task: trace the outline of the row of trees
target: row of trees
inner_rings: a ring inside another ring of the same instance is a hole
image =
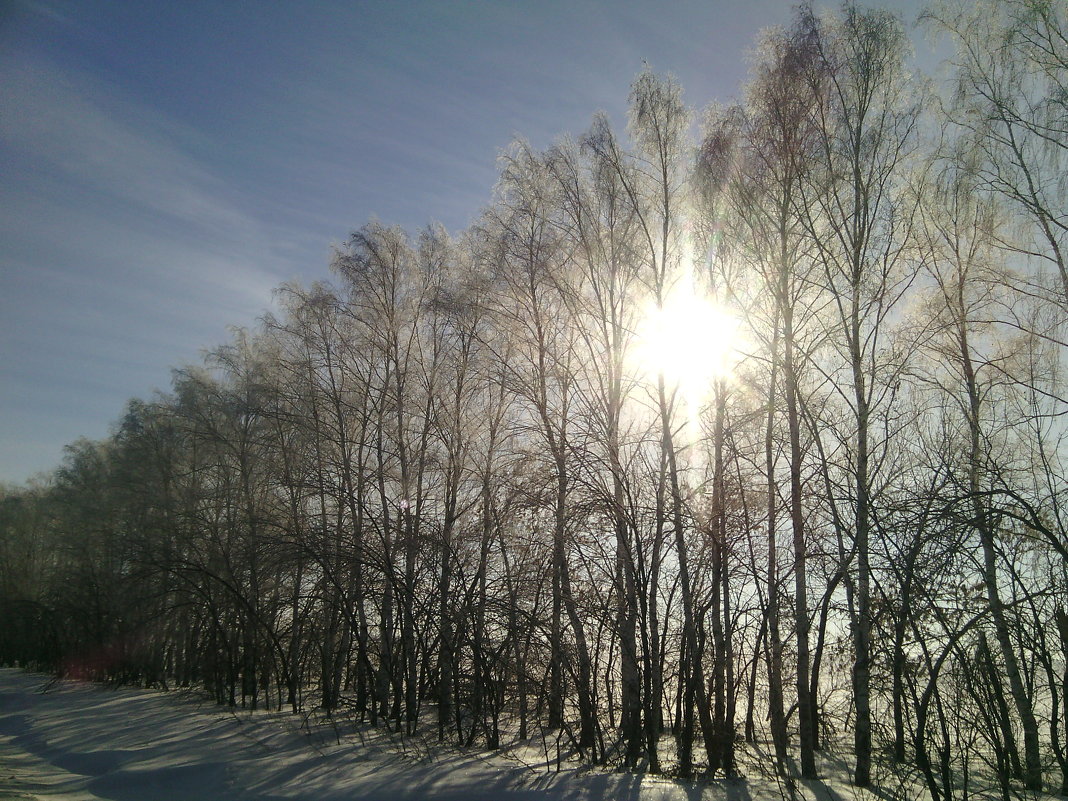
[[[520,141],[504,154],[496,197],[474,226],[455,239],[433,226],[415,238],[373,222],[356,233],[334,259],[335,283],[281,288],[278,313],[175,377],[171,394],[132,403],[108,441],[75,443],[51,482],[5,493],[0,510],[0,660],[125,681],[204,686],[223,704],[302,709],[311,704],[413,735],[432,710],[439,737],[492,748],[553,731],[584,757],[658,772],[735,774],[738,742],[769,742],[780,775],[816,776],[816,754],[829,738],[849,734],[857,786],[871,785],[880,763],[946,801],[990,781],[1002,796],[1068,782],[1068,652],[1064,362],[1068,277],[1063,159],[1068,142],[1068,27],[1064,5],[1046,0],[1005,0],[931,11],[927,22],[956,42],[955,91],[941,99],[907,69],[907,36],[892,13],[847,5],[835,16],[800,8],[791,28],[764,34],[742,104],[709,109],[694,141],[692,116],[673,80],[643,72],[633,84],[627,142],[600,116],[585,136],[541,152]],[[682,315],[679,295],[704,294],[738,321],[734,355],[706,370],[696,349],[688,371],[641,359],[650,315]]]

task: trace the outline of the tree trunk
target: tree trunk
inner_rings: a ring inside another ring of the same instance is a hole
[[[682,496],[672,432],[672,414],[666,391],[664,378],[661,373],[658,380],[662,435],[662,448],[666,458],[667,472],[671,494],[671,508],[683,605],[683,636],[687,653],[686,670],[680,678],[684,688],[684,716],[689,720],[696,705],[707,752],[711,756],[715,751],[714,727],[707,697],[701,652],[685,534]],[[692,723],[688,728],[685,724],[680,747],[680,775],[687,777],[692,776]]]
[[[983,554],[984,578],[988,603],[991,613],[1009,687],[1021,724],[1024,740],[1024,783],[1028,790],[1042,791],[1043,779],[1038,725],[1020,673],[1020,669],[998,587],[997,557],[994,536],[994,522],[981,494],[980,474],[983,457],[981,442],[980,416],[981,396],[972,359],[966,320],[960,319],[958,332],[961,360],[969,402],[967,415],[970,435],[969,470],[969,491],[972,501],[974,525],[979,535]],[[958,295],[959,309],[965,309],[963,295]]]
[[[1056,620],[1062,654],[1065,661],[1061,682],[1061,703],[1062,729],[1064,736],[1068,738],[1068,616],[1062,607],[1057,607],[1056,612]],[[1061,782],[1061,796],[1068,796],[1068,757],[1061,761],[1062,784]],[[1058,714],[1055,709],[1053,715]]]
[[[814,700],[810,690],[810,667],[808,599],[807,590],[807,552],[802,504],[800,422],[797,370],[794,361],[793,311],[788,302],[783,310],[783,335],[786,407],[790,445],[790,508],[794,555],[794,578],[795,592],[794,607],[797,647],[796,691],[798,708],[801,774],[805,778],[816,778],[815,747],[816,741]],[[781,291],[786,294],[785,286]]]

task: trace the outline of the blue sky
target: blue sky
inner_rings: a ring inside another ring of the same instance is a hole
[[[129,398],[168,388],[171,368],[199,360],[202,351],[226,341],[228,325],[250,325],[271,303],[271,290],[283,281],[327,278],[331,247],[373,217],[414,230],[435,219],[454,232],[466,226],[492,194],[497,154],[518,134],[543,147],[561,135],[581,133],[600,109],[622,126],[630,83],[646,61],[655,71],[675,73],[693,107],[736,98],[744,79],[747,53],[759,28],[790,21],[791,0],[766,0],[651,3],[536,0],[484,2],[360,2],[9,0],[0,3],[0,435],[0,481],[17,483],[59,464],[63,446],[80,436],[104,437]],[[883,4],[914,20],[920,0],[897,0]]]

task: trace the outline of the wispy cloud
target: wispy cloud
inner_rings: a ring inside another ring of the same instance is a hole
[[[155,111],[126,100],[113,87],[40,61],[0,59],[0,168],[6,175],[0,190],[0,314],[0,414],[6,422],[0,433],[0,480],[17,480],[57,462],[64,443],[81,433],[100,436],[128,398],[166,385],[170,367],[197,359],[200,350],[223,341],[228,324],[248,324],[271,303],[271,290],[293,272],[280,252],[286,249],[285,233],[271,230],[243,207],[241,193],[217,175],[195,154],[196,134]]]
[[[89,196],[99,214],[112,204],[117,212],[134,210],[144,216],[147,211],[166,218],[168,226],[179,225],[196,232],[204,246],[247,245],[263,238],[265,232],[256,220],[226,199],[235,192],[177,144],[197,138],[191,131],[149,109],[122,99],[109,87],[80,76],[76,79],[44,63],[23,62],[3,65],[4,82],[0,83],[0,143],[20,156],[34,173],[30,181],[23,177],[23,187],[32,191],[41,186],[42,168],[54,184],[73,184]]]

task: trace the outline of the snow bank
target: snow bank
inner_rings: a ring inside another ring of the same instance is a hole
[[[743,781],[686,784],[655,777],[584,770],[574,765],[556,773],[521,765],[502,756],[440,748],[428,738],[402,743],[381,731],[358,730],[338,736],[329,725],[304,726],[304,719],[283,713],[244,713],[217,708],[186,694],[124,689],[117,690],[73,682],[51,682],[47,677],[0,668],[0,800],[40,798],[52,801],[182,801],[306,799],[317,801],[416,801],[518,801],[530,799],[649,801],[761,801],[783,797],[772,783]]]

